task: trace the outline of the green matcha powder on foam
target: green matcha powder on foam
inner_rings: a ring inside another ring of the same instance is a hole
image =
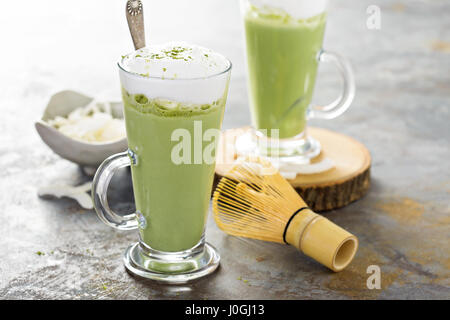
[[[154,60],[169,59],[176,60],[193,61],[193,57],[191,56],[192,48],[188,48],[180,46],[177,46],[169,50],[163,50],[157,53],[147,53],[142,49],[138,50],[139,54],[135,54],[134,58],[139,58],[144,59],[144,61],[148,63]],[[137,74],[143,77],[150,77],[150,75],[147,71],[147,73],[139,73]],[[209,62],[209,66],[212,67],[217,64],[213,62]],[[130,56],[122,56],[122,59],[130,59]],[[162,71],[167,73],[167,68],[163,66]],[[210,57],[206,53],[202,55],[207,59]],[[174,78],[178,77],[174,73]]]

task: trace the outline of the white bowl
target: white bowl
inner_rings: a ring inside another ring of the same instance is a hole
[[[82,166],[97,167],[108,157],[114,154],[122,152],[127,149],[127,139],[125,138],[111,142],[103,142],[93,143],[76,140],[63,134],[49,124],[45,121],[53,119],[57,116],[65,117],[76,108],[83,107],[89,104],[93,98],[74,91],[67,90],[59,92],[53,95],[50,100],[41,119],[35,122],[36,129],[42,139],[55,153],[64,158]],[[113,117],[123,119],[123,106],[121,102],[110,102],[111,106]]]

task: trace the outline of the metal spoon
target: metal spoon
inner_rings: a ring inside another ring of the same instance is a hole
[[[144,25],[143,6],[141,0],[128,0],[126,6],[126,15],[131,36],[136,50],[140,49],[145,47],[145,30]]]

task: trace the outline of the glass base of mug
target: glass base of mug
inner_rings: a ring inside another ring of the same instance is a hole
[[[191,249],[179,252],[164,252],[152,249],[147,246],[142,242],[138,242],[128,247],[124,254],[123,261],[128,271],[135,275],[145,278],[161,282],[173,284],[183,284],[210,274],[216,270],[219,265],[220,260],[220,256],[215,248],[206,242],[202,239],[196,246]]]
[[[287,139],[274,139],[266,136],[257,130],[250,129],[236,139],[235,147],[236,151],[239,155],[252,155],[261,156],[269,158],[277,158],[282,160],[284,159],[290,162],[307,163],[312,159],[318,156],[321,151],[321,145],[318,141],[304,132],[295,137]]]

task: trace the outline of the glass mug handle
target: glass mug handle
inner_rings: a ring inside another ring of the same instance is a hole
[[[308,118],[325,119],[333,119],[343,114],[350,106],[355,96],[355,84],[354,75],[350,64],[346,59],[335,53],[320,50],[318,57],[318,62],[329,62],[335,64],[341,75],[343,82],[343,91],[337,99],[331,103],[325,106],[311,106],[308,110]]]
[[[92,189],[92,198],[94,207],[100,219],[107,225],[120,230],[130,230],[138,228],[138,222],[136,213],[130,214],[123,216],[117,214],[110,209],[107,199],[107,190],[113,175],[119,169],[131,165],[131,159],[135,159],[133,154],[132,156],[129,151],[113,155],[106,159],[98,168],[93,180]]]

